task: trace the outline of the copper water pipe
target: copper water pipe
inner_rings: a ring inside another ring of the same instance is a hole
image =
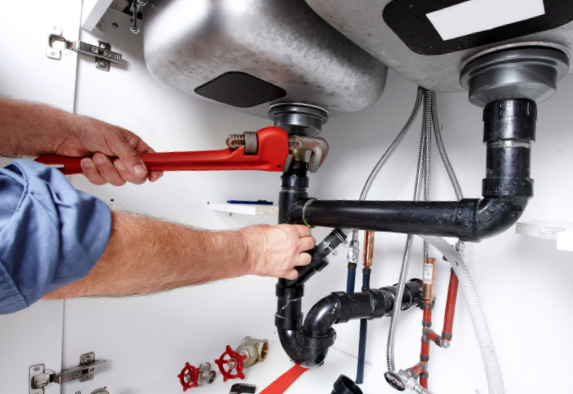
[[[374,249],[375,233],[374,231],[366,231],[364,237],[364,246],[363,265],[364,269],[370,269],[372,265]]]
[[[422,387],[428,389],[428,379],[429,375],[428,370],[428,364],[430,357],[430,338],[428,338],[428,334],[431,330],[432,314],[435,284],[435,272],[436,260],[433,258],[426,258],[425,261],[423,275],[423,296],[424,300],[423,309],[423,333],[421,343],[420,363],[423,367],[424,371],[420,376],[419,382]]]

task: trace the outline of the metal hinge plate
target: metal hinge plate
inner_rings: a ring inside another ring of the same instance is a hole
[[[62,56],[62,51],[73,51],[80,54],[89,56],[94,58],[96,63],[96,68],[105,71],[109,71],[111,63],[121,64],[123,61],[122,54],[112,51],[109,43],[99,41],[97,46],[80,41],[68,41],[63,37],[62,30],[59,26],[54,25],[49,27],[48,32],[48,41],[46,51],[46,56],[51,59],[56,60],[60,60]]]
[[[44,394],[44,389],[51,383],[61,384],[76,380],[83,382],[92,380],[96,374],[107,370],[109,366],[107,360],[95,360],[95,352],[90,352],[80,355],[80,365],[71,369],[65,370],[58,374],[52,370],[46,369],[44,364],[40,364],[34,365],[29,368],[29,394]]]

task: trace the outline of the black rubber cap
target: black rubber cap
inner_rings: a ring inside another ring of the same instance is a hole
[[[344,375],[340,375],[338,379],[335,382],[333,386],[334,388],[331,394],[362,394],[362,390],[358,387],[354,381]]]

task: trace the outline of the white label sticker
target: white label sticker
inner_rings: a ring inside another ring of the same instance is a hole
[[[424,263],[423,278],[423,283],[426,284],[430,284],[432,283],[433,275],[433,265],[431,264]]]
[[[544,4],[543,0],[471,0],[434,12],[428,13],[427,16],[444,41],[487,30],[536,17],[545,14]]]

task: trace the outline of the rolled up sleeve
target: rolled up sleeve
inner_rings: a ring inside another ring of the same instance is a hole
[[[0,171],[0,313],[11,313],[24,308],[39,300],[43,295],[84,277],[100,258],[108,242],[111,226],[111,212],[105,203],[93,196],[74,189],[61,172],[50,167],[32,161],[16,160]]]

